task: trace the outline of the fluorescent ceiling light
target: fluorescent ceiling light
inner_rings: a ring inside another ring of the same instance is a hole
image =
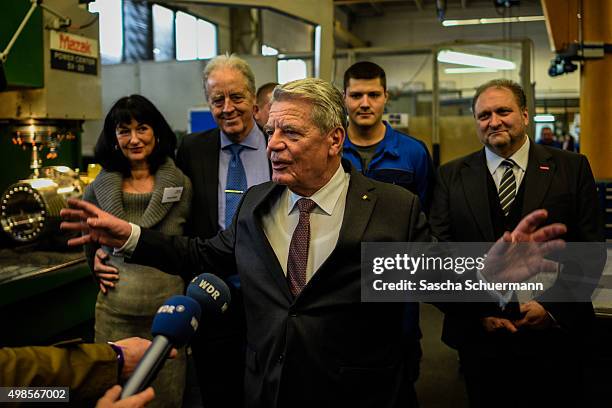
[[[534,117],[534,121],[539,123],[544,122],[553,122],[556,120],[555,119],[554,115],[546,114],[542,114],[540,115],[535,115]]]
[[[467,19],[459,20],[443,20],[442,25],[446,27],[455,26],[470,25],[487,24],[510,23],[526,22],[541,21],[545,21],[545,16],[525,16],[521,17],[516,17],[494,18]]]
[[[510,61],[502,59],[480,56],[481,55],[470,54],[446,50],[443,50],[438,53],[437,59],[439,62],[463,65],[474,67],[487,68],[505,70],[512,70],[516,68],[516,64]]]
[[[499,71],[497,69],[489,68],[469,67],[465,67],[467,68],[445,68],[444,71],[447,74],[457,74],[476,73],[480,73],[495,72]]]

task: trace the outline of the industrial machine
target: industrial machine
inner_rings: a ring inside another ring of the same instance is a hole
[[[58,245],[67,238],[59,230],[59,212],[69,197],[81,197],[84,188],[77,171],[82,168],[80,143],[83,121],[98,118],[102,116],[98,15],[90,13],[82,0],[0,0],[0,224],[3,230],[0,234],[0,326],[11,328],[0,332],[0,346],[13,346],[31,344],[49,344],[55,341],[77,337],[91,339],[93,313],[97,289],[81,250]]]
[[[16,0],[0,3],[0,88],[0,129],[0,162],[5,168],[0,178],[0,223],[8,239],[20,243],[30,243],[57,232],[59,211],[64,205],[68,197],[79,197],[83,191],[76,169],[80,168],[81,155],[79,138],[83,120],[101,117],[101,91],[97,16],[90,13],[75,0]]]
[[[78,174],[65,166],[53,166],[42,168],[43,177],[35,177],[17,182],[8,188],[0,199],[1,204],[0,221],[3,230],[13,239],[18,242],[28,243],[58,231],[60,219],[60,210],[66,206],[66,199],[72,197],[80,198],[83,192],[83,184],[80,180]]]

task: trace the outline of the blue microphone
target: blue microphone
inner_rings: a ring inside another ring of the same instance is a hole
[[[181,295],[176,295],[166,300],[164,304],[160,306],[154,318],[151,331],[153,336],[153,341],[123,388],[121,395],[121,400],[142,391],[149,386],[159,372],[173,347],[179,348],[187,344],[198,328],[201,311],[200,304],[190,297]]]
[[[231,299],[230,291],[228,287],[222,279],[210,273],[204,273],[192,279],[187,288],[186,295],[198,301],[204,315],[217,315],[225,312],[229,306]]]

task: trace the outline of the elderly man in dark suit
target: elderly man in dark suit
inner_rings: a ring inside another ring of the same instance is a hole
[[[210,238],[229,226],[243,193],[250,187],[270,180],[270,167],[266,152],[266,138],[253,117],[257,110],[254,75],[248,63],[235,55],[220,55],[208,62],[203,73],[204,93],[218,128],[185,136],[179,144],[176,161],[178,166],[191,180],[194,188],[193,209],[186,227],[187,234],[193,237]],[[233,303],[225,316],[208,323],[208,330],[197,333],[192,347],[194,354],[204,408],[217,408],[242,405],[242,387],[244,368],[244,316],[238,276],[232,276],[228,278],[231,284]],[[216,351],[212,354],[208,352],[212,349]],[[218,367],[211,371],[210,366]]]
[[[588,161],[584,156],[538,145],[532,142],[526,134],[529,117],[524,93],[520,85],[508,80],[493,80],[479,87],[473,99],[473,110],[478,135],[485,148],[441,166],[430,213],[431,232],[441,240],[459,242],[494,242],[506,231],[512,230],[523,216],[538,208],[548,210],[548,222],[558,222],[567,225],[565,240],[580,242],[603,242],[603,228],[593,176]],[[591,302],[562,303],[546,301],[544,296],[520,304],[501,300],[499,304],[469,305],[444,305],[445,318],[442,340],[459,351],[471,405],[477,407],[504,406],[514,407],[551,406],[554,400],[562,406],[581,406],[582,376],[581,352],[585,351],[582,344],[594,315]],[[588,274],[595,277],[603,269],[601,254],[594,245],[595,255],[588,266]],[[561,279],[548,292],[558,290]]]
[[[361,303],[361,242],[430,241],[429,230],[417,196],[403,188],[366,178],[340,158],[345,135],[346,116],[341,93],[328,83],[318,79],[307,79],[287,83],[275,89],[269,119],[265,129],[269,137],[268,154],[272,163],[272,182],[253,187],[245,194],[230,228],[209,240],[168,237],[124,222],[85,202],[70,200],[71,209],[63,210],[62,217],[83,219],[83,223],[63,222],[62,228],[84,231],[84,235],[71,241],[73,246],[94,240],[118,249],[137,263],[153,264],[169,272],[192,275],[203,271],[211,271],[223,275],[239,272],[243,289],[247,326],[247,346],[245,386],[245,406],[254,407],[407,407],[413,391],[406,367],[403,324],[404,306],[400,303]],[[528,240],[532,231],[523,231]]]

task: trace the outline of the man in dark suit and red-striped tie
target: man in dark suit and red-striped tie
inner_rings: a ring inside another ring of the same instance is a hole
[[[603,226],[593,177],[588,161],[584,156],[534,144],[526,134],[529,118],[525,95],[520,85],[508,80],[495,80],[478,87],[472,105],[478,135],[484,146],[482,150],[440,166],[430,213],[431,232],[443,241],[460,242],[494,242],[506,231],[513,230],[521,218],[536,209],[547,209],[549,223],[558,222],[567,225],[566,241],[585,242],[603,242]],[[458,349],[471,407],[500,407],[583,406],[583,343],[594,317],[591,301],[568,303],[546,301],[547,296],[558,294],[563,281],[559,278],[555,284],[541,296],[519,304],[510,292],[500,297],[499,303],[483,304],[444,304],[440,307],[446,312],[442,338],[449,346]],[[605,263],[605,255],[594,246],[595,254],[581,273],[586,273],[596,281]],[[560,275],[578,272],[564,264]]]

